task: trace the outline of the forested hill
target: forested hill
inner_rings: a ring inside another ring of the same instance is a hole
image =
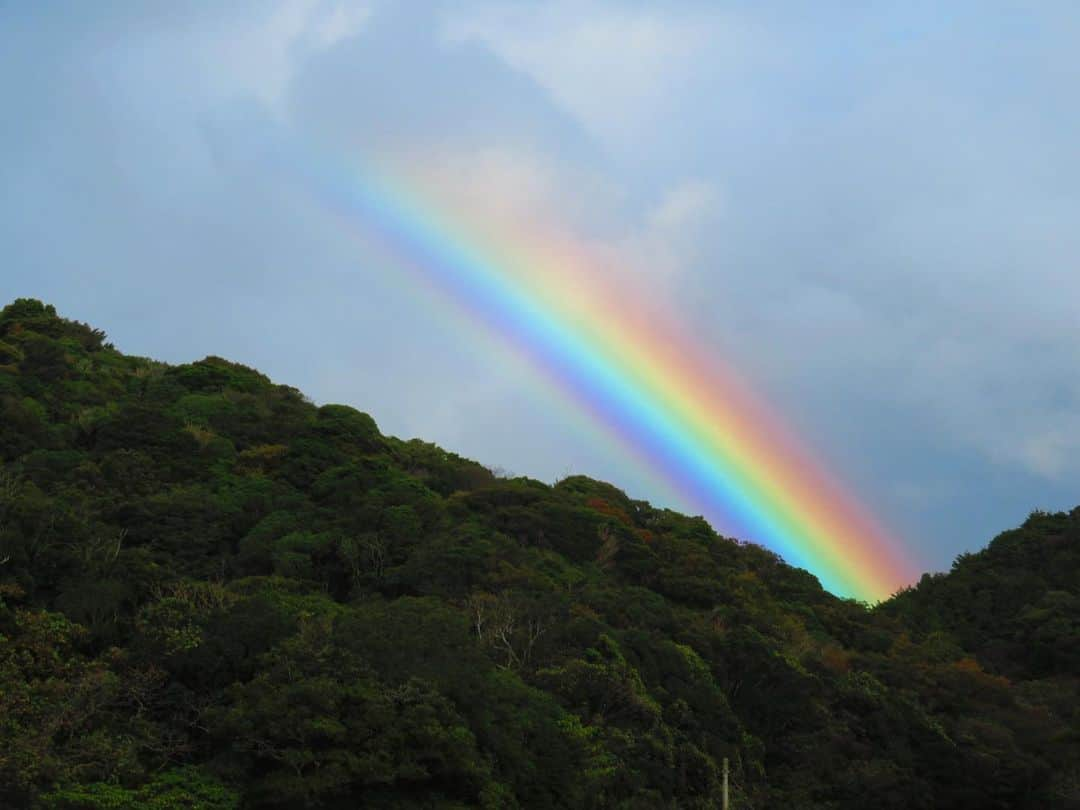
[[[94,328],[58,317],[51,307],[22,298],[0,311],[0,806],[46,808],[704,808],[719,807],[721,762],[731,761],[732,808],[1080,808],[1080,514],[1034,514],[1024,526],[876,608],[831,597],[813,578],[761,548],[717,536],[705,522],[632,500],[612,486],[575,475],[551,485],[523,478],[508,479],[430,444],[382,436],[371,417],[344,405],[321,406],[249,369],[214,357],[178,367],[119,353]]]

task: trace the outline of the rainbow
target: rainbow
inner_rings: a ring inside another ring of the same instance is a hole
[[[298,178],[319,201],[391,255],[396,265],[408,269],[538,368],[558,389],[715,526],[777,552],[788,562],[811,571],[833,594],[873,602],[886,597],[914,579],[914,570],[882,527],[832,479],[738,376],[681,331],[672,312],[663,312],[558,230],[535,227],[532,233],[500,233],[497,240],[459,220],[400,180],[389,182],[378,174],[312,160],[310,152],[291,162]]]

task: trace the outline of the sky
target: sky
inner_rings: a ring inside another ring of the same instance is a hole
[[[637,497],[679,509],[679,500],[500,342],[413,284],[342,222],[260,157],[267,140],[286,136],[344,164],[353,160],[401,174],[444,206],[496,230],[542,221],[619,269],[628,285],[665,300],[702,348],[738,370],[847,489],[899,538],[921,570],[941,570],[1038,509],[1070,509],[1080,502],[1080,125],[1080,8],[1073,2],[698,2],[280,1],[102,3],[0,3],[0,300],[34,296],[102,329],[125,352],[183,363],[214,353],[252,366],[322,402],[344,402],[372,414],[386,434],[424,438],[493,467],[551,482],[572,472],[611,481]]]

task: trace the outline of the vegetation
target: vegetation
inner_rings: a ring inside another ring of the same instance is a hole
[[[609,485],[575,475],[552,486],[524,478],[507,479],[427,443],[382,436],[370,416],[340,405],[315,406],[296,391],[218,357],[176,367],[117,352],[97,329],[58,317],[53,308],[23,298],[0,311],[0,807],[75,808],[710,808],[719,806],[721,762],[730,760],[735,808],[1080,808],[1080,514],[1034,514],[1024,526],[876,608],[837,598],[766,550],[718,536],[704,521],[634,501]]]

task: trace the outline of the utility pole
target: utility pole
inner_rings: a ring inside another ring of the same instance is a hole
[[[723,764],[722,799],[722,806],[723,810],[728,810],[729,806],[729,762],[727,757],[723,757]]]

